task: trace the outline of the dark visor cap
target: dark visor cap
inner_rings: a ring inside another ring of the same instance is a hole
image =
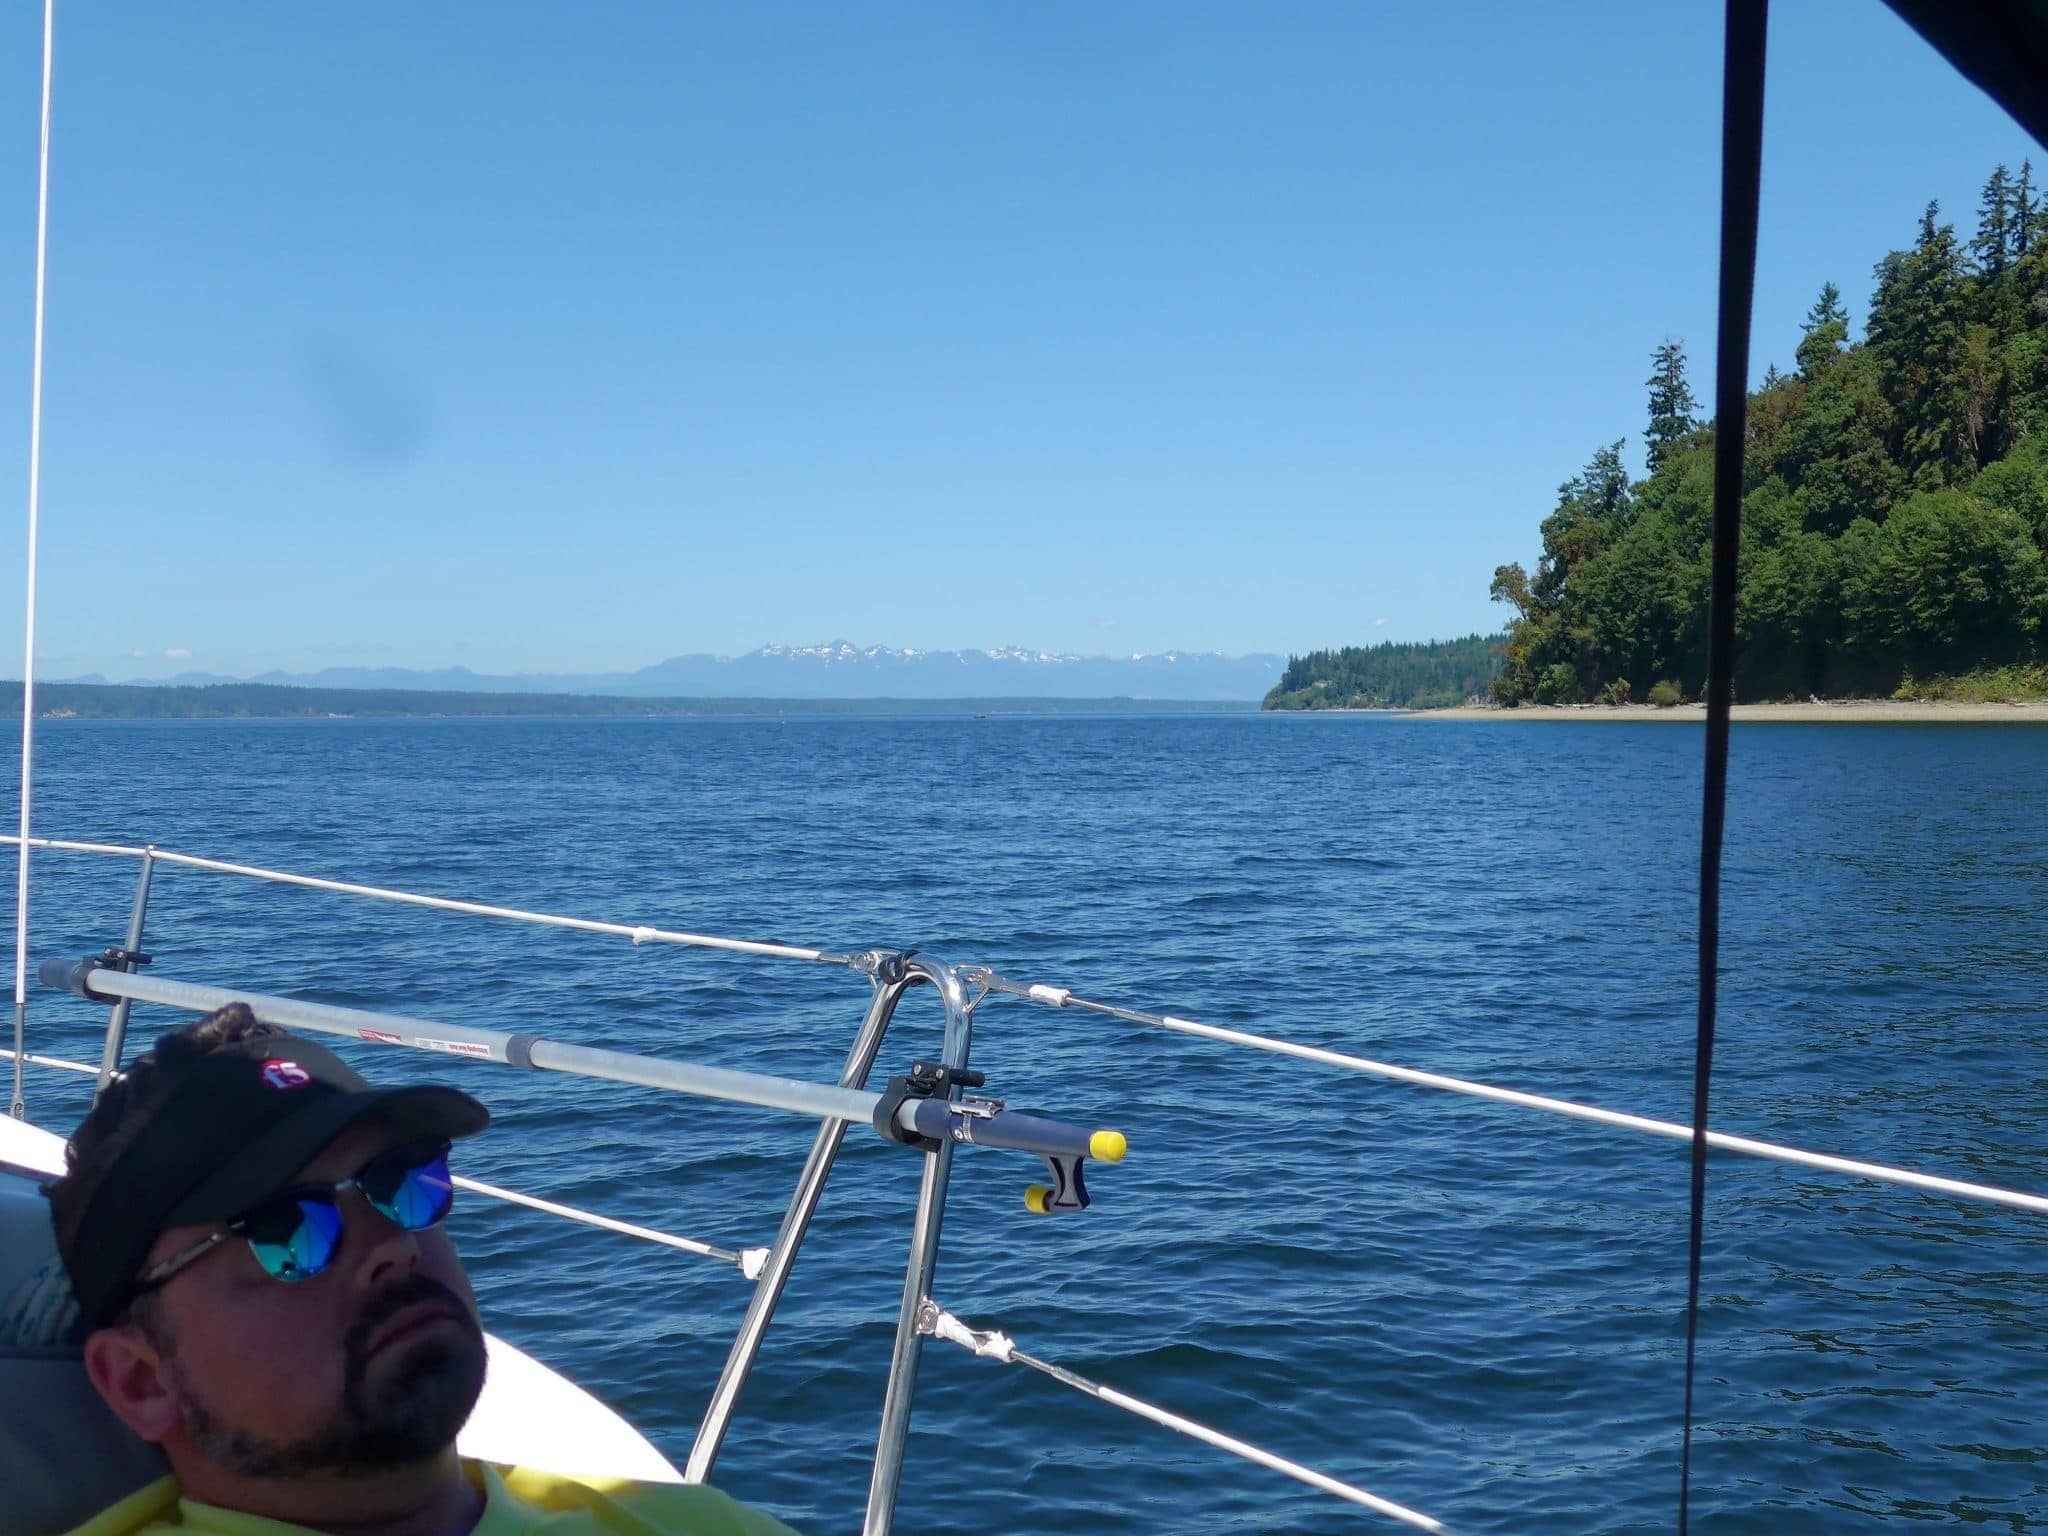
[[[407,1137],[460,1139],[485,1129],[490,1112],[469,1094],[436,1084],[377,1088],[324,1046],[297,1035],[274,1035],[238,1040],[161,1070],[176,1075],[168,1096],[92,1188],[78,1188],[70,1174],[51,1190],[59,1249],[83,1315],[96,1328],[115,1319],[131,1298],[132,1285],[158,1235],[169,1228],[231,1220],[297,1179],[305,1166],[359,1121],[374,1120]]]

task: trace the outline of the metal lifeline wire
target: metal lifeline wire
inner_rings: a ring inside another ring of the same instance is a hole
[[[757,1279],[766,1262],[770,1249],[758,1246],[737,1251],[695,1239],[683,1237],[458,1175],[451,1177],[455,1186],[502,1201],[662,1246],[731,1264],[749,1281]]]
[[[1563,1116],[1666,1139],[1690,1142],[1694,1131],[1687,1125],[1492,1085],[1166,1014],[1157,1014],[1079,996],[1067,988],[1013,981],[984,966],[961,967],[962,980],[993,993],[1285,1056],[1354,1073]],[[578,918],[337,881],[141,846],[35,837],[34,847],[101,856],[150,857],[161,863],[477,916],[625,937],[637,945],[658,943],[857,967],[866,955]],[[1705,1140],[1716,1150],[2047,1215],[2048,1196],[1941,1176],[1710,1130]],[[0,835],[0,845],[19,841],[12,835]]]
[[[1364,1075],[1565,1116],[1678,1141],[1692,1141],[1693,1129],[1686,1125],[1477,1082],[1174,1016],[1157,1014],[1078,997],[1066,988],[1014,982],[983,968],[967,967],[960,972],[965,980],[990,991],[1055,1007],[1074,1008],[1131,1023],[1291,1057]],[[1919,1189],[1932,1193],[2048,1214],[2048,1196],[1960,1180],[1708,1130],[1706,1143],[1714,1149]]]
[[[34,1053],[0,1049],[0,1056],[16,1062],[97,1077],[99,1068],[85,1064]]]
[[[34,705],[33,694],[37,607],[37,579],[46,292],[49,170],[54,12],[54,0],[44,0],[37,220],[27,514],[25,631],[22,694],[22,736],[19,805],[20,846],[18,851],[15,976],[14,981],[14,1068],[10,1112],[18,1121],[26,1116],[23,1082],[27,980],[28,922]]]
[[[680,1236],[456,1174],[451,1181],[459,1188],[502,1202],[517,1205],[579,1224],[627,1236],[652,1244],[730,1264],[749,1282],[758,1279],[770,1251],[765,1247],[731,1249],[697,1239]],[[21,1058],[29,1064],[96,1077],[99,1069],[93,1065],[37,1054],[26,1054]],[[12,1057],[15,1053],[0,1049],[0,1056]]]
[[[669,944],[774,958],[784,958],[847,966],[852,956],[777,942],[738,939],[568,916],[423,894],[299,874],[148,847],[44,838],[27,839],[33,846],[50,850],[136,858],[149,857],[159,863],[451,912],[628,938],[634,945]],[[0,836],[0,844],[24,840],[13,836]]]
[[[923,1333],[958,1345],[982,1357],[1029,1368],[1065,1386],[1161,1426],[1186,1435],[1332,1495],[1419,1529],[1442,1536],[1448,1528],[1435,1518],[1308,1467],[1020,1350],[1009,1336],[997,1330],[975,1330],[928,1298],[919,1318]]]

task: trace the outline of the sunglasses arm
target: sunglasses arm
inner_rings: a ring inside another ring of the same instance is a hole
[[[234,1235],[228,1227],[221,1227],[145,1271],[138,1277],[135,1288],[135,1295],[153,1289]]]

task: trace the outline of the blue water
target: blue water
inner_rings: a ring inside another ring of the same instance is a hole
[[[1671,725],[1526,726],[1304,718],[56,724],[43,730],[39,827],[512,904],[844,948],[909,945],[1100,996],[1663,1117],[1688,1114],[1699,731]],[[1126,1128],[1131,1159],[1094,1177],[1095,1209],[1071,1220],[1027,1216],[1022,1159],[973,1148],[959,1158],[936,1294],[1033,1350],[1433,1513],[1466,1534],[1668,1531],[1676,1509],[1687,1183],[1683,1147],[1013,1002],[981,1014],[975,1060],[1010,1101]],[[2040,1190],[2048,1171],[2048,729],[1740,726],[1735,731],[1716,1123],[1768,1138]],[[1721,1158],[1711,1176],[1695,1506],[1709,1532],[1864,1531],[1926,1523],[2048,1531],[2048,1293],[2041,1218]],[[172,870],[160,874],[147,941],[162,973],[828,1080],[836,1074],[867,995],[852,974],[511,927]],[[917,1404],[904,1530],[1303,1533],[1391,1526],[1029,1376],[934,1345]],[[818,1533],[857,1528],[918,1170],[913,1156],[857,1136],[836,1176],[718,1471],[721,1483]],[[497,1126],[464,1154],[476,1175],[733,1246],[767,1242],[812,1128],[794,1120],[478,1065],[371,1053],[371,1071],[450,1074],[492,1102]],[[473,1199],[454,1218],[493,1327],[608,1397],[680,1462],[747,1295],[733,1270]],[[38,862],[37,954],[84,953],[121,937],[132,868],[51,854]],[[39,1046],[90,1055],[96,1008],[49,998],[32,1015]],[[936,1046],[938,1011],[926,990],[907,1000],[884,1060],[898,1067]],[[54,1124],[80,1105],[74,1080],[38,1075],[31,1108]]]

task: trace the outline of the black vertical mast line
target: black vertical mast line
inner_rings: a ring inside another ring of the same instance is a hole
[[[1727,0],[1725,29],[1719,301],[1714,438],[1714,488],[1705,747],[1699,877],[1697,1021],[1694,1066],[1684,1400],[1678,1530],[1687,1531],[1696,1355],[1704,1228],[1709,1093],[1716,1018],[1720,886],[1733,678],[1736,597],[1746,431],[1746,396],[1759,206],[1768,0]]]

